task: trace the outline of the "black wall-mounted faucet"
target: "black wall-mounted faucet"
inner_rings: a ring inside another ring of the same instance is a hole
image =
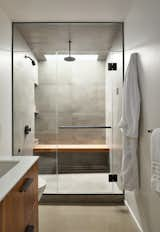
[[[24,134],[27,135],[31,132],[31,127],[30,129],[29,125],[25,125],[24,130]]]

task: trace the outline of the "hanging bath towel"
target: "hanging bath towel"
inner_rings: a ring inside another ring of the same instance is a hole
[[[157,192],[160,192],[160,128],[158,128],[154,130],[151,136],[151,169],[152,171],[151,176],[151,185],[153,190]]]
[[[122,114],[119,126],[121,128],[123,139],[123,154],[121,170],[120,177],[122,188],[129,191],[132,191],[137,189],[139,185],[138,170],[137,148],[138,142],[139,121],[140,113],[140,95],[138,81],[138,75],[137,54],[135,53],[131,55],[130,61],[126,72],[123,89],[122,104]]]

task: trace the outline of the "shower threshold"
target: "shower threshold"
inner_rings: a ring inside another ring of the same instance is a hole
[[[43,194],[39,204],[42,205],[85,205],[124,205],[124,194]]]
[[[82,174],[69,174],[47,175],[40,175],[45,179],[47,183],[47,187],[42,198],[41,203],[46,204],[54,203],[55,204],[66,203],[64,204],[86,203],[84,204],[91,203],[119,203],[123,203],[124,198],[123,191],[120,190],[117,184],[118,183],[108,182],[108,173],[84,173]]]

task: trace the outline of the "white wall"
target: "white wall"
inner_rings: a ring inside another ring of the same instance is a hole
[[[12,115],[11,100],[11,23],[7,17],[0,8],[0,26],[1,30],[0,35],[0,155],[6,155],[10,156],[11,154],[12,142],[11,119]]]
[[[160,127],[160,108],[159,104],[160,92],[160,31],[159,26],[160,16],[159,12],[160,8],[160,0],[134,0],[134,6],[130,12],[125,23],[125,33],[126,55],[126,66],[127,66],[129,57],[132,52],[139,52],[139,68],[140,86],[142,98],[142,107],[140,127],[140,146],[139,150],[140,168],[140,181],[141,183],[140,190],[135,193],[131,193],[127,192],[126,197],[128,203],[145,232],[160,232],[160,222],[159,218],[160,210],[160,195],[151,191],[150,178],[151,167],[150,148],[150,134],[147,133],[147,129],[152,129]]]
[[[53,0],[55,1],[47,0],[32,0],[28,1],[16,0],[0,0],[0,3],[3,8],[11,17],[13,21],[53,21],[51,22],[60,21],[87,21],[85,22],[92,21],[96,22],[101,21],[122,21],[126,15],[130,6],[131,0],[118,0],[120,1],[114,0],[83,0],[79,1],[75,0]]]

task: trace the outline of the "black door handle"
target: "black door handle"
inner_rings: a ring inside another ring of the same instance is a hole
[[[26,226],[25,232],[34,232],[34,226],[32,225],[27,225],[27,228]]]
[[[22,187],[20,188],[20,192],[26,192],[29,187],[33,181],[33,178],[27,178],[24,183]]]
[[[102,126],[104,125],[100,126],[102,125],[97,126],[87,125],[71,125],[69,126],[61,126],[58,128],[63,129],[110,129],[113,127],[109,126]]]

